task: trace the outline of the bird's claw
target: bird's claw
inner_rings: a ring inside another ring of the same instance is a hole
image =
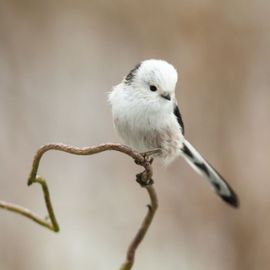
[[[138,165],[142,165],[143,167],[143,164],[147,163],[152,164],[154,159],[153,157],[149,156],[148,152],[144,152],[146,153],[141,153],[142,157],[143,157],[143,161],[137,159],[136,161],[135,159],[135,163]]]
[[[147,153],[141,155],[143,156],[145,161],[151,164],[153,163],[154,158],[148,155],[147,154]]]

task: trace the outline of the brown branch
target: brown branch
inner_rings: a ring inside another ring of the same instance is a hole
[[[151,174],[151,167],[149,163],[145,161],[144,156],[127,146],[120,144],[111,144],[113,143],[103,144],[92,147],[85,147],[81,148],[69,146],[64,144],[60,144],[56,143],[57,144],[48,144],[41,147],[37,152],[34,159],[31,172],[28,181],[28,186],[35,182],[35,178],[37,174],[37,171],[39,166],[40,160],[44,153],[50,150],[56,150],[66,152],[71,154],[80,155],[91,155],[110,150],[118,151],[126,154],[133,158],[136,162],[144,167],[147,172]],[[153,154],[158,152],[159,150],[151,151]]]
[[[157,196],[155,190],[152,186],[147,186],[146,188],[148,192],[151,202],[151,203],[148,207],[148,211],[136,235],[132,241],[128,249],[127,253],[126,260],[121,267],[120,270],[127,270],[131,269],[134,263],[135,257],[135,253],[139,245],[142,241],[150,226],[156,211],[158,207],[158,201]]]
[[[14,212],[26,217],[32,220],[40,225],[45,227],[55,232],[59,232],[59,226],[55,217],[53,208],[51,203],[49,190],[46,183],[45,179],[39,176],[35,177],[35,182],[40,184],[42,187],[43,194],[47,210],[48,210],[49,217],[49,221],[46,220],[34,213],[28,209],[12,203],[1,201],[0,202],[0,208],[6,209],[6,210]]]
[[[91,155],[110,150],[119,151],[133,158],[136,163],[144,167],[145,171],[136,176],[140,178],[139,183],[147,189],[151,202],[148,206],[148,211],[136,235],[132,241],[128,249],[125,263],[121,266],[120,270],[127,270],[131,269],[134,262],[135,254],[136,250],[143,239],[151,223],[158,206],[158,200],[153,186],[148,184],[152,182],[151,178],[153,173],[151,163],[150,156],[160,152],[158,149],[141,154],[127,146],[120,144],[111,144],[113,143],[102,144],[97,146],[80,148],[57,143],[55,144],[48,144],[41,147],[37,152],[34,158],[31,171],[28,180],[28,185],[32,185],[34,183],[39,183],[42,187],[43,194],[49,217],[49,221],[40,217],[36,214],[25,208],[11,203],[0,201],[0,208],[20,214],[49,229],[55,232],[59,232],[59,226],[56,219],[51,201],[48,187],[45,179],[37,175],[37,173],[42,156],[49,150],[56,150],[78,155]]]
[[[17,213],[24,216],[45,227],[51,230],[55,231],[57,230],[53,229],[51,224],[47,222],[42,218],[38,216],[34,213],[29,210],[29,209],[22,207],[18,205],[3,201],[0,201],[0,208],[6,209],[6,210]]]

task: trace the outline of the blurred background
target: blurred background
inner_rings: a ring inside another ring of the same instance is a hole
[[[177,88],[177,96],[184,119],[187,137],[225,177],[238,193],[241,201],[241,207],[238,211],[228,207],[213,193],[208,184],[180,158],[167,168],[156,161],[154,165],[155,186],[159,196],[160,206],[150,230],[138,251],[134,269],[240,270],[259,269],[270,269],[270,183],[269,179],[270,127],[270,75],[270,4],[266,1],[216,1],[212,0],[196,1],[161,1],[49,0],[45,1],[23,0],[0,0],[0,199],[19,204],[45,216],[46,210],[39,186],[27,187],[26,183],[33,156],[38,148],[45,143],[58,142],[79,146],[88,146],[108,142],[120,142],[113,128],[110,107],[107,101],[107,95],[113,85],[117,85],[133,66],[144,59],[159,58],[167,60],[177,68],[180,76]],[[61,228],[60,234],[53,233],[22,217],[6,211],[0,210],[0,270],[118,269],[124,259],[127,247],[146,212],[147,194],[135,181],[135,174],[142,170],[133,161],[120,153],[108,152],[93,156],[81,157],[58,152],[48,152],[42,161],[39,173],[48,180],[55,209]]]

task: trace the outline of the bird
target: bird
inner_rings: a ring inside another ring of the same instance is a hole
[[[159,153],[154,157],[160,158],[165,164],[168,164],[180,156],[184,158],[195,171],[206,178],[216,193],[223,201],[236,208],[239,206],[239,200],[237,195],[229,184],[220,174],[199,152],[185,137],[185,129],[183,119],[175,95],[175,90],[178,78],[178,74],[173,65],[164,60],[158,59],[147,59],[136,65],[123,79],[120,84],[113,87],[109,94],[108,99],[111,105],[112,109],[113,122],[117,132],[124,142],[124,143],[142,153],[156,149],[160,149]]]

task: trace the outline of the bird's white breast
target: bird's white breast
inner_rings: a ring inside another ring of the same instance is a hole
[[[135,97],[119,85],[114,88],[109,97],[109,99],[112,105],[112,110],[114,123],[117,131],[126,144],[141,152],[149,151],[150,150],[159,148],[163,151],[160,157],[166,161],[170,161],[179,155],[179,151],[182,145],[183,137],[181,129],[173,112],[173,105],[171,102],[169,106],[152,106],[149,101],[141,98]]]

